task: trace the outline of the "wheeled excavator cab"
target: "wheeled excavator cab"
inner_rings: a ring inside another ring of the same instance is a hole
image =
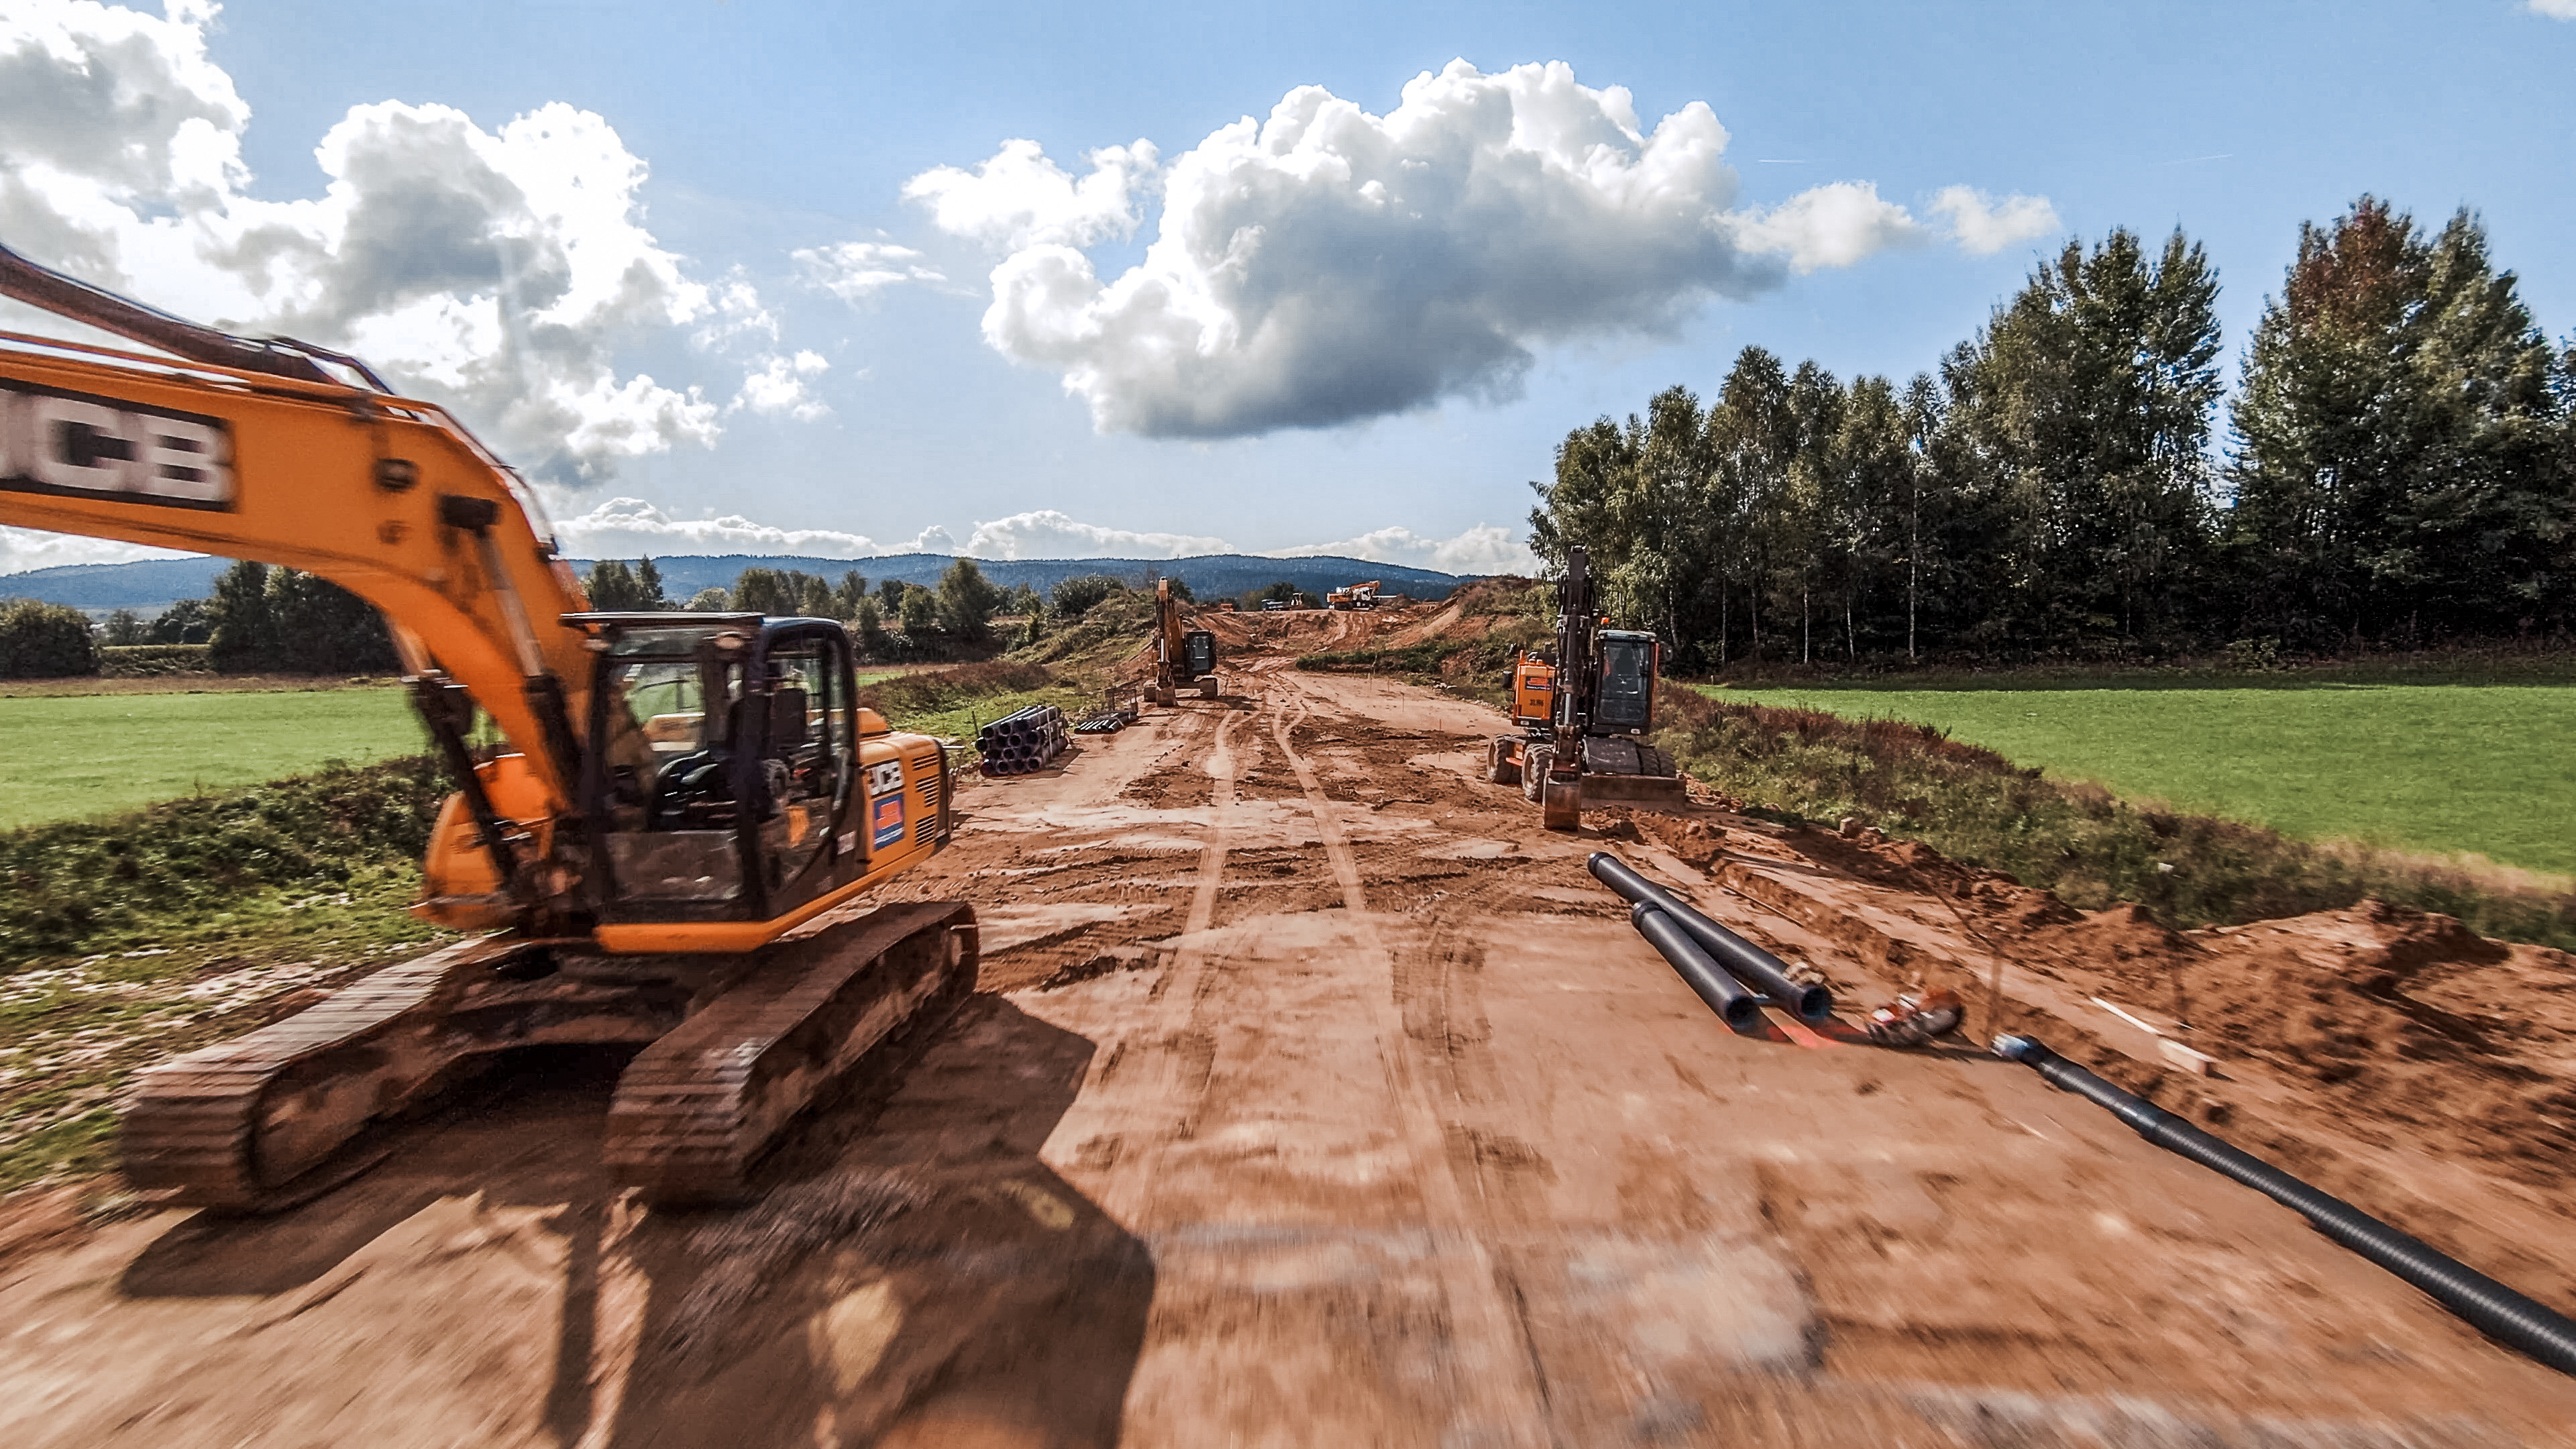
[[[1595,638],[1600,670],[1589,731],[1596,735],[1641,735],[1651,728],[1659,643],[1652,633],[1601,629]]]
[[[1202,678],[1216,673],[1216,640],[1212,631],[1198,630],[1187,634],[1184,641],[1183,660],[1186,673],[1193,678]]]

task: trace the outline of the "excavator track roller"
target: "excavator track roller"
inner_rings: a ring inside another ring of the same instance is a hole
[[[745,1196],[750,1169],[799,1113],[869,1051],[899,1034],[932,1026],[972,992],[980,947],[971,906],[950,902],[896,905],[787,938],[746,956],[584,956],[588,943],[479,938],[380,970],[295,1016],[143,1071],[120,1126],[127,1180],[182,1205],[252,1213],[282,1209],[330,1189],[370,1164],[362,1149],[368,1129],[423,1107],[509,1049],[550,1044],[644,1045],[623,1076],[609,1111],[606,1156],[613,1179],[661,1202],[713,1201]]]

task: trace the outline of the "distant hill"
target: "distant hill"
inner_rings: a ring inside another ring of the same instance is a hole
[[[1358,580],[1381,579],[1388,592],[1439,598],[1467,580],[1447,573],[1334,556],[1284,559],[1229,554],[1171,559],[977,560],[987,577],[1006,588],[1027,584],[1044,592],[1068,577],[1104,573],[1140,584],[1157,571],[1182,580],[1200,597],[1231,596],[1283,580],[1316,595]],[[207,597],[230,559],[208,557],[113,564],[65,565],[0,576],[0,598],[26,597],[72,606],[99,617],[121,608],[149,617],[182,598]],[[798,570],[836,580],[846,571],[858,571],[873,585],[887,578],[934,586],[955,556],[917,553],[861,559],[741,555],[656,557],[669,596],[680,601],[708,587],[729,586],[744,569],[755,566]],[[590,560],[573,560],[576,568],[587,570]]]

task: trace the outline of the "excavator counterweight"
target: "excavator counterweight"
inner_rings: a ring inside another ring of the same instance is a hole
[[[292,1018],[142,1072],[120,1128],[128,1177],[188,1204],[257,1210],[337,1183],[370,1124],[410,1111],[505,1050],[564,1042],[638,1045],[610,1112],[608,1163],[616,1179],[663,1201],[741,1196],[759,1155],[833,1078],[887,1038],[933,1021],[972,988],[978,956],[973,910],[959,901],[861,911],[861,899],[949,842],[952,775],[937,740],[895,731],[857,700],[852,643],[840,622],[748,614],[591,612],[529,489],[439,406],[394,395],[356,359],[290,341],[234,338],[119,298],[0,250],[0,295],[156,349],[149,354],[0,332],[0,523],[261,560],[326,577],[385,614],[415,705],[459,787],[434,824],[418,915],[483,935],[375,973]],[[507,744],[476,746],[476,717],[489,717]]]

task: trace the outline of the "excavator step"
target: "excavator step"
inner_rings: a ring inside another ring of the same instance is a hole
[[[754,967],[698,1014],[640,1054],[626,1069],[609,1110],[604,1154],[613,1181],[640,1190],[651,1201],[674,1203],[735,1201],[751,1195],[750,1170],[796,1116],[864,1054],[901,1032],[934,1024],[972,992],[980,953],[973,908],[958,902],[888,905],[873,914],[767,947]]]

